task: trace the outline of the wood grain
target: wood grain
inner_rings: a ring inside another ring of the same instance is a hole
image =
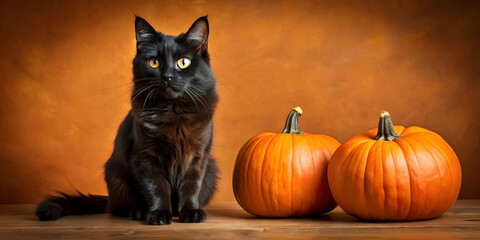
[[[235,202],[216,202],[207,208],[208,218],[206,222],[201,224],[187,224],[176,221],[169,226],[151,226],[124,218],[115,217],[105,214],[70,216],[52,222],[39,222],[33,214],[35,205],[0,205],[0,239],[84,239],[88,238],[99,239],[157,239],[161,238],[176,239],[286,239],[298,238],[307,239],[329,238],[342,239],[374,238],[405,239],[480,239],[480,200],[458,200],[456,204],[446,213],[437,219],[421,221],[405,222],[368,222],[349,216],[338,207],[330,213],[320,216],[311,218],[281,219],[265,219],[255,217],[245,212]]]

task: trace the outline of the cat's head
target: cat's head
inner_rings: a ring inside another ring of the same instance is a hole
[[[200,101],[197,99],[204,99],[210,94],[216,94],[215,85],[215,80],[209,62],[209,56],[207,51],[209,30],[209,24],[206,16],[196,20],[186,33],[175,36],[165,35],[155,30],[147,21],[140,17],[136,17],[135,24],[135,28],[137,44],[137,54],[134,59],[133,63],[134,83],[134,88],[132,96],[132,104],[136,105],[143,104],[143,108],[147,105],[155,104],[155,101],[168,100],[183,100]]]

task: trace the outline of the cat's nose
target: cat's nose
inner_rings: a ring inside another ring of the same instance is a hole
[[[163,75],[163,78],[167,81],[169,81],[173,80],[174,76],[171,74],[167,73]]]

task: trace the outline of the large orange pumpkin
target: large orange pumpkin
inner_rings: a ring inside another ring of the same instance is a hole
[[[414,126],[406,128],[402,126],[394,126],[388,112],[382,112],[378,128],[370,130],[355,136],[345,142],[339,147],[330,160],[328,171],[328,179],[333,196],[342,209],[351,215],[370,220],[406,221],[411,220],[428,219],[438,217],[450,208],[456,200],[461,186],[462,175],[459,161],[455,153],[443,138],[437,134],[424,128]]]
[[[250,139],[239,151],[234,168],[233,179],[233,189],[237,201],[242,208],[251,214],[264,217],[298,217],[318,214],[330,211],[337,206],[331,195],[327,180],[327,167],[329,159],[340,143],[332,137],[320,134],[310,134],[299,131],[298,124],[298,118],[303,112],[298,106],[289,114],[284,130],[280,133],[262,133]]]

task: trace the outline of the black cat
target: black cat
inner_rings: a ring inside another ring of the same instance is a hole
[[[144,19],[136,16],[135,25],[137,44],[137,54],[133,61],[133,93],[131,99],[132,108],[120,126],[115,141],[113,153],[105,165],[105,180],[107,184],[109,196],[84,195],[80,193],[75,196],[64,195],[51,197],[39,204],[36,213],[40,220],[54,220],[66,215],[102,212],[106,211],[118,216],[129,216],[133,219],[144,220],[149,224],[158,225],[171,224],[173,215],[178,216],[180,222],[204,222],[207,214],[201,209],[211,198],[216,188],[218,168],[211,154],[213,131],[212,119],[218,100],[215,78],[211,69],[207,47],[209,28],[207,17],[198,18],[186,33],[175,37],[156,32]]]

